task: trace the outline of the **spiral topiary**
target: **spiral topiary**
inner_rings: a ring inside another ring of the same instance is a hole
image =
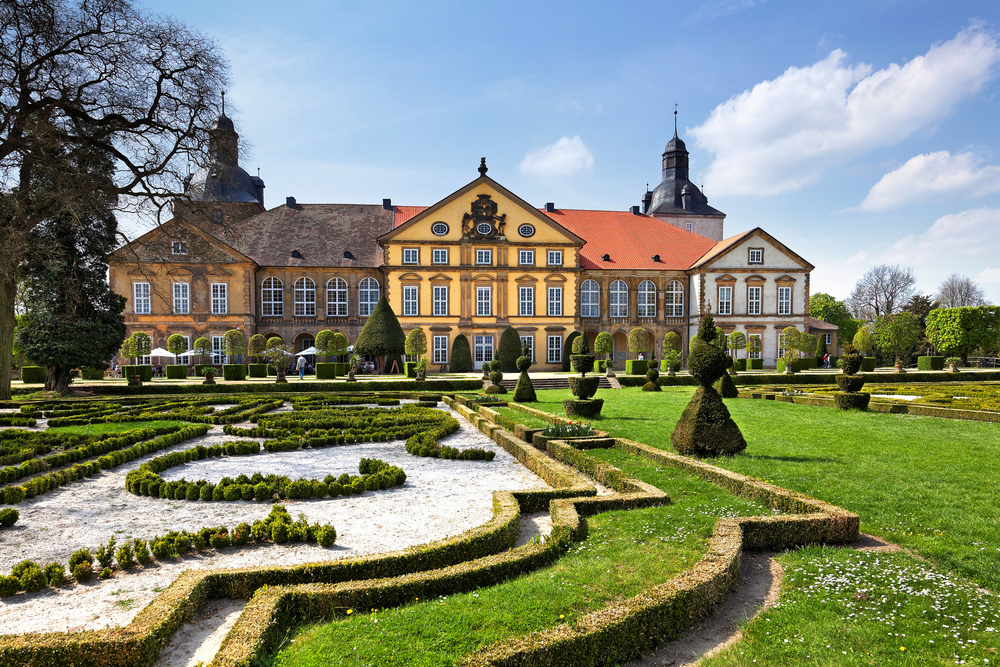
[[[523,355],[517,359],[516,365],[520,373],[513,395],[513,399],[518,402],[535,402],[537,398],[533,384],[527,372],[532,364],[526,344],[522,349]]]
[[[645,391],[658,392],[662,390],[657,381],[659,376],[659,372],[656,368],[650,367],[646,373],[647,383],[643,385],[642,390]]]

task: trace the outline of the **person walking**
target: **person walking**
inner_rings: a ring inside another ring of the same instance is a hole
[[[306,360],[304,356],[299,356],[296,363],[296,367],[298,371],[300,380],[303,380],[306,366]]]

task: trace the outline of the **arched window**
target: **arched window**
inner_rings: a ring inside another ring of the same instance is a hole
[[[600,317],[600,288],[597,282],[593,280],[585,280],[581,287],[581,317],[587,317],[596,318]]]
[[[283,316],[283,290],[282,282],[278,279],[274,277],[268,277],[262,282],[261,293],[261,312],[262,316]]]
[[[652,318],[656,316],[656,289],[653,282],[647,280],[640,283],[638,287],[638,298],[637,313],[638,317]]]
[[[294,312],[295,316],[316,316],[316,295],[315,284],[310,278],[299,278],[294,285]]]
[[[364,278],[359,285],[359,296],[358,300],[359,304],[359,316],[365,317],[370,316],[380,297],[380,288],[378,282],[372,278]]]
[[[331,278],[327,283],[327,317],[346,317],[348,314],[348,286],[346,280],[339,278]]]
[[[665,317],[682,317],[684,314],[684,296],[683,285],[678,281],[670,281],[666,287],[665,294]]]
[[[628,287],[624,281],[617,280],[611,283],[609,291],[609,299],[610,317],[615,318],[615,317],[622,318],[628,317]]]

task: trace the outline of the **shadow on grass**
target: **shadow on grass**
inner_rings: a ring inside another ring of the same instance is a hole
[[[751,454],[749,455],[744,454],[739,456],[742,458],[757,460],[769,460],[796,463],[816,462],[821,463],[841,463],[843,462],[835,458],[803,456],[768,456]]]

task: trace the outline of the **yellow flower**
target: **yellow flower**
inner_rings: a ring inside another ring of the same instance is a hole
[[[353,612],[353,610],[352,609],[348,609],[346,613],[347,615],[351,615]]]
[[[904,651],[906,650],[905,647],[901,646],[900,649],[900,651]]]
[[[559,617],[560,619],[564,619],[565,617],[564,613],[563,615],[562,613]]]

